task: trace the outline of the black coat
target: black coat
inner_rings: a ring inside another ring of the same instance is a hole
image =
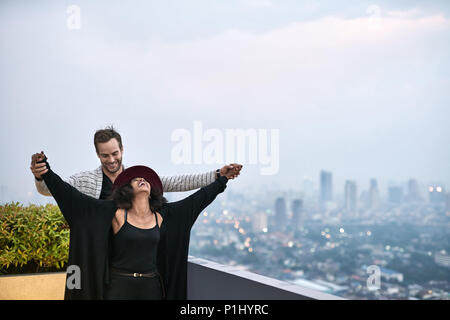
[[[112,220],[118,207],[112,200],[101,200],[93,198],[82,193],[64,181],[52,171],[47,162],[48,172],[43,177],[47,186],[59,207],[70,227],[70,240],[68,266],[74,265],[79,267],[81,279],[81,289],[69,289],[66,284],[65,299],[103,299],[104,286],[109,283],[109,260],[110,238],[112,234]],[[165,204],[159,212],[164,219],[160,229],[161,235],[158,247],[157,262],[158,271],[162,275],[166,291],[167,299],[172,300],[186,299],[187,289],[187,265],[190,235],[190,231],[198,216],[226,187],[227,178],[222,175],[219,179],[184,199],[177,202]],[[73,274],[68,273],[66,279],[73,280]]]

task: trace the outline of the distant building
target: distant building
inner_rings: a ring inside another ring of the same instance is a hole
[[[330,172],[324,171],[322,170],[320,174],[320,203],[324,203],[328,201],[332,201],[332,173]]]
[[[428,190],[429,194],[429,199],[430,203],[438,203],[445,202],[445,191],[443,186],[439,185],[431,185],[433,186],[429,186]]]
[[[345,186],[345,209],[349,214],[354,215],[357,213],[357,190],[356,183],[353,181],[347,180]]]
[[[379,206],[380,199],[377,181],[376,179],[371,179],[370,182],[370,186],[369,191],[367,195],[367,208],[370,209],[377,209]]]
[[[403,200],[403,191],[401,187],[390,187],[388,190],[388,194],[389,202],[398,204],[402,202]]]
[[[304,221],[303,210],[303,202],[301,199],[297,199],[292,201],[292,228],[296,231],[300,229],[303,225]]]
[[[445,253],[437,252],[436,254],[435,252],[434,259],[435,263],[439,265],[440,266],[450,268],[450,256]]]
[[[282,197],[280,197],[276,199],[275,206],[275,222],[274,220],[273,230],[278,231],[284,231],[287,225],[287,212],[285,199]]]
[[[258,212],[253,216],[252,220],[252,224],[253,232],[258,233],[263,232],[267,232],[268,230],[268,217],[266,213],[262,212]]]

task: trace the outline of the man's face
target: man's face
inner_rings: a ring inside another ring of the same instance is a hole
[[[118,141],[114,137],[107,142],[103,143],[97,143],[97,154],[105,171],[112,174],[117,173],[121,169],[122,165],[122,154],[123,150],[120,149]]]

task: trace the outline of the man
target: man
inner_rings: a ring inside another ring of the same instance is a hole
[[[120,134],[112,127],[108,127],[104,129],[97,130],[94,136],[94,143],[97,155],[101,164],[97,169],[90,171],[84,171],[70,176],[67,180],[68,183],[83,193],[98,199],[107,199],[111,193],[113,184],[115,180],[124,169],[122,162],[123,150],[122,140]],[[236,164],[230,164],[219,169],[201,174],[196,174],[167,177],[161,177],[164,192],[175,192],[188,191],[204,187],[212,183],[221,175],[226,175],[233,173],[231,180],[239,175],[242,165]],[[38,192],[43,195],[52,196],[41,176],[46,169],[45,163],[38,163],[32,158],[30,169],[35,177],[35,182]]]

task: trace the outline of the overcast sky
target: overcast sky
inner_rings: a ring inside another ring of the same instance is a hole
[[[209,171],[221,166],[215,163],[175,164],[171,153],[177,143],[171,140],[173,133],[183,128],[195,136],[195,121],[201,123],[203,130],[225,135],[227,130],[279,130],[279,168],[274,175],[261,175],[261,157],[255,165],[244,161],[244,170],[240,179],[230,183],[233,190],[244,192],[255,187],[302,189],[305,176],[311,178],[318,188],[320,170],[332,171],[336,192],[343,192],[345,179],[357,180],[359,193],[368,187],[370,178],[377,178],[381,186],[403,183],[413,177],[423,184],[442,183],[450,190],[450,148],[449,107],[450,5],[448,1],[352,1],[247,0],[205,0],[197,1],[0,1],[0,127],[2,152],[0,178],[4,201],[34,201],[38,198],[29,167],[31,154],[44,149],[55,172],[64,177],[83,170],[91,170],[99,165],[93,145],[93,134],[97,129],[113,124],[122,135],[124,144],[124,163],[128,165],[142,164],[150,166],[162,175]],[[71,5],[79,9],[79,15],[74,14]]]

